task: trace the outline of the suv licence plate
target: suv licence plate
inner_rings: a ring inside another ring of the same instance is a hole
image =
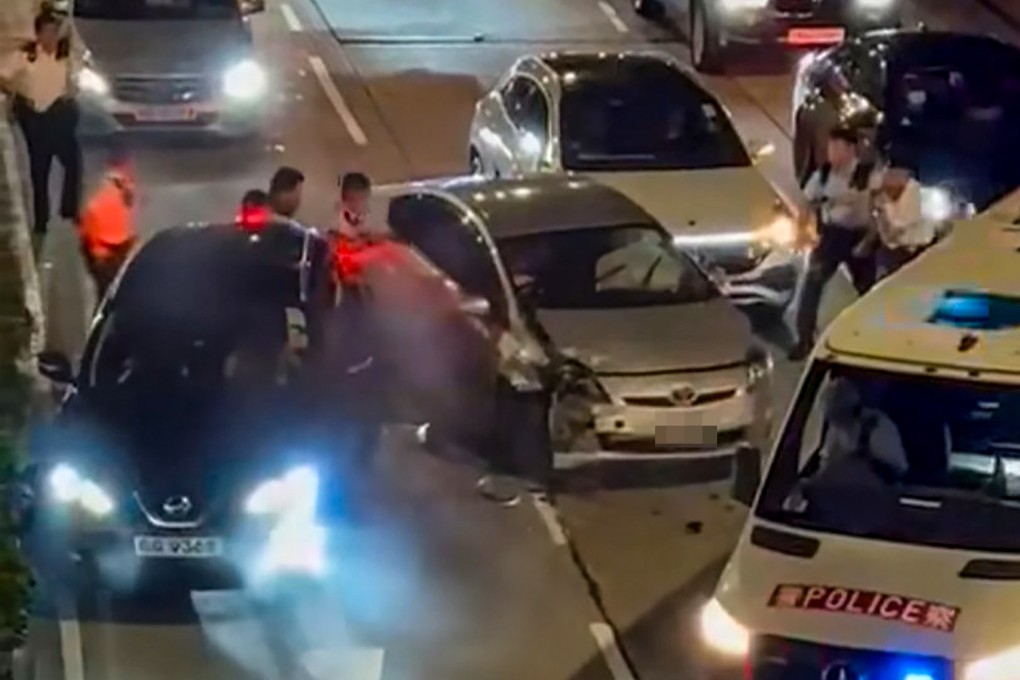
[[[140,109],[135,112],[135,117],[138,122],[149,123],[187,122],[195,119],[196,115],[195,111],[192,107],[176,106],[157,106]]]
[[[152,536],[135,536],[134,541],[135,554],[140,557],[151,558],[181,558],[202,559],[218,557],[223,554],[223,546],[222,539],[217,537],[174,537]]]

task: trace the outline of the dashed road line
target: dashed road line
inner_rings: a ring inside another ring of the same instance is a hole
[[[299,33],[304,31],[304,28],[297,14],[289,4],[285,3],[281,3],[279,10],[288,29],[292,32]]]
[[[81,627],[77,618],[61,619],[59,625],[61,652],[64,673],[63,674],[64,680],[84,680],[85,678],[82,644]]]
[[[568,543],[565,529],[560,521],[555,509],[548,501],[545,497],[539,494],[531,494],[532,501],[549,534],[553,544],[557,546],[564,546]]]
[[[309,56],[308,61],[326,96],[343,123],[353,141],[360,146],[365,146],[369,143],[366,134],[350,109],[330,75],[323,60],[317,56]]]
[[[611,626],[602,622],[594,622],[589,625],[589,629],[614,680],[636,680],[634,676],[622,654],[615,632]]]
[[[623,21],[615,9],[605,0],[599,0],[598,5],[600,9],[614,27],[619,33],[629,33],[629,28]]]

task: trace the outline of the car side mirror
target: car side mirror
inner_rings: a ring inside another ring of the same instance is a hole
[[[242,15],[247,16],[262,13],[266,10],[265,0],[241,0],[241,11]]]
[[[461,312],[469,316],[480,318],[488,317],[491,312],[491,305],[489,301],[483,297],[473,296],[469,296],[461,301],[460,308]]]
[[[733,464],[733,475],[731,497],[739,503],[747,507],[751,506],[759,488],[762,475],[761,471],[762,457],[759,449],[749,446],[742,446],[735,452]]]
[[[774,154],[776,150],[775,145],[770,142],[762,140],[751,140],[748,145],[748,149],[753,162],[756,163]]]
[[[71,5],[70,0],[51,0],[50,2],[44,3],[43,7],[58,16],[63,16],[65,17],[70,15]]]
[[[41,375],[55,383],[61,385],[71,385],[74,381],[74,371],[71,363],[67,356],[60,352],[52,351],[44,351],[37,356],[37,363],[38,369]]]

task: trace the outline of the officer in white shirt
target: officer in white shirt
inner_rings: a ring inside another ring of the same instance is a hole
[[[890,168],[883,173],[881,187],[875,199],[876,230],[880,245],[877,254],[878,276],[883,278],[891,274],[912,260],[936,240],[936,225],[930,220],[924,218],[921,205],[921,185],[913,178],[908,170],[900,168]]]
[[[50,217],[49,178],[54,156],[59,160],[64,170],[60,209],[61,217],[77,221],[81,199],[82,167],[81,151],[77,137],[78,111],[72,86],[73,71],[69,39],[61,36],[62,20],[58,15],[44,9],[35,19],[36,40],[29,43],[22,49],[14,78],[15,114],[24,136],[29,156],[33,198],[35,232],[43,235],[46,231]]]
[[[827,284],[841,264],[846,264],[857,292],[862,295],[873,285],[875,277],[875,260],[873,256],[861,256],[856,249],[870,233],[872,222],[872,193],[878,187],[874,166],[859,159],[857,135],[851,130],[836,127],[829,135],[827,150],[827,162],[811,176],[804,189],[806,202],[805,211],[813,210],[817,212],[819,240],[812,251],[797,309],[796,322],[797,340],[790,352],[790,360],[804,360],[813,346],[821,297]]]

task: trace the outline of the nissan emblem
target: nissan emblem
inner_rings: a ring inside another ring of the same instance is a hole
[[[177,517],[185,516],[189,513],[192,507],[192,503],[187,496],[178,495],[167,498],[163,505],[163,509],[166,515]]]

